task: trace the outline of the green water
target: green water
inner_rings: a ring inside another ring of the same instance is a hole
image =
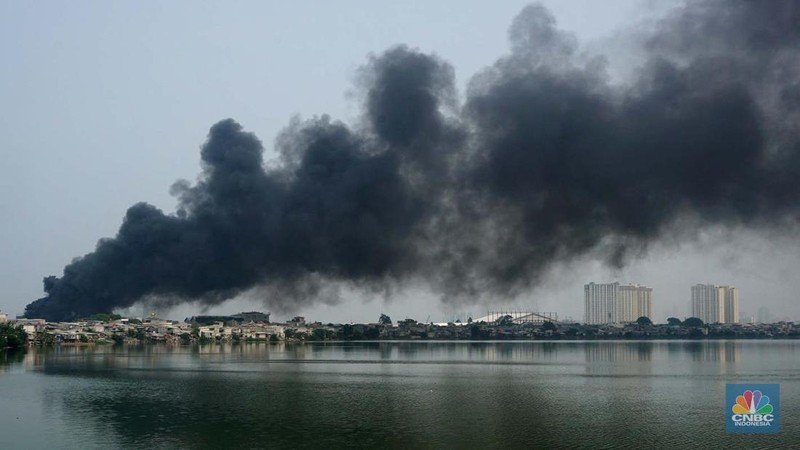
[[[627,342],[403,342],[187,347],[124,347],[66,348],[0,357],[0,448],[567,448],[800,448],[800,341]],[[781,432],[776,435],[735,435],[725,433],[725,383],[781,383]]]

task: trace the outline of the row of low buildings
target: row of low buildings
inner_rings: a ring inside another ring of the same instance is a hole
[[[652,304],[653,288],[636,284],[623,284],[615,283],[589,283],[584,286],[584,307],[586,324],[626,323],[635,321],[640,317],[646,317],[652,320]],[[739,290],[733,286],[724,286],[709,284],[698,284],[691,287],[691,316],[699,318],[705,323],[723,323],[730,324],[739,322]]]
[[[245,320],[265,317],[246,316],[253,313],[241,313],[240,315],[230,316],[232,320],[226,322],[220,321],[200,323],[190,320],[182,322],[162,319],[153,316],[139,320],[122,319],[106,321],[88,319],[72,322],[47,322],[41,319],[17,319],[12,322],[22,327],[28,335],[31,345],[47,345],[51,343],[78,344],[107,341],[122,342],[162,342],[187,343],[202,339],[222,341],[241,340],[253,341],[284,340],[286,327],[295,325],[274,324],[264,321]]]
[[[31,345],[90,345],[102,341],[122,343],[211,344],[217,342],[285,342],[375,340],[498,340],[521,339],[646,339],[721,338],[800,338],[800,324],[785,322],[769,324],[725,324],[719,323],[701,326],[684,323],[670,324],[642,324],[634,322],[603,324],[587,324],[541,320],[544,315],[538,313],[535,321],[521,313],[515,315],[510,313],[485,321],[438,323],[420,323],[409,318],[396,323],[340,324],[305,323],[301,316],[282,324],[258,322],[218,322],[201,325],[196,322],[181,322],[151,318],[138,321],[123,319],[107,322],[89,320],[69,323],[51,323],[40,320],[21,319],[15,322],[25,328]]]
[[[800,324],[782,321],[774,323],[717,323],[701,326],[660,324],[642,325],[635,323],[622,323],[593,325],[583,324],[560,324],[554,335],[560,338],[569,338],[573,337],[585,339],[676,339],[692,338],[737,339],[800,339]]]

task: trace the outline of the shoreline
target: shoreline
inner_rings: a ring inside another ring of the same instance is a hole
[[[262,346],[340,344],[457,344],[480,344],[513,343],[517,344],[528,343],[626,343],[671,343],[716,342],[720,343],[729,342],[750,342],[755,341],[762,342],[766,341],[785,342],[800,341],[799,337],[747,338],[666,338],[660,337],[649,339],[636,338],[583,339],[464,339],[390,339],[368,340],[310,340],[306,341],[296,340],[273,342],[264,341],[236,342],[226,341],[222,342],[194,343],[184,344],[160,341],[156,342],[128,342],[117,344],[111,342],[95,343],[57,343],[50,347],[131,347],[152,346],[185,347],[240,346]],[[47,348],[47,347],[31,345],[27,348]]]

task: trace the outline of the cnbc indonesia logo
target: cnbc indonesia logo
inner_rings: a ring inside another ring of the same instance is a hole
[[[747,390],[741,395],[737,396],[736,403],[732,408],[734,415],[739,417],[734,417],[733,421],[743,421],[747,420],[754,421],[772,421],[774,417],[772,413],[774,409],[769,400],[769,396],[763,395],[760,390],[753,391]]]
[[[726,395],[729,414],[726,430],[730,432],[751,433],[773,433],[779,431],[779,414],[778,407],[779,385],[775,384],[765,385],[752,385],[728,384],[726,390]]]

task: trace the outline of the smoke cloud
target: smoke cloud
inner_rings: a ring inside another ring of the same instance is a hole
[[[194,184],[180,180],[172,188],[180,203],[173,215],[141,202],[129,208],[116,237],[100,240],[95,250],[67,265],[62,276],[44,278],[45,297],[28,304],[25,316],[61,320],[127,307],[146,297],[167,305],[194,299],[211,306],[259,285],[272,295],[267,301],[291,305],[315,301],[336,285],[381,292],[411,284],[426,284],[446,301],[477,300],[484,296],[515,296],[537,285],[552,264],[600,253],[617,267],[666,236],[686,236],[705,226],[745,227],[795,233],[800,215],[800,27],[800,6],[797,2],[693,1],[672,11],[652,29],[639,30],[647,60],[630,81],[611,83],[603,57],[585,55],[573,35],[557,28],[554,18],[543,6],[529,5],[515,18],[509,32],[511,52],[473,77],[463,98],[456,91],[453,68],[440,58],[400,45],[370,59],[362,71],[363,120],[353,126],[324,117],[292,122],[275,141],[279,160],[266,166],[261,141],[230,118],[212,126],[201,152],[203,172]]]

